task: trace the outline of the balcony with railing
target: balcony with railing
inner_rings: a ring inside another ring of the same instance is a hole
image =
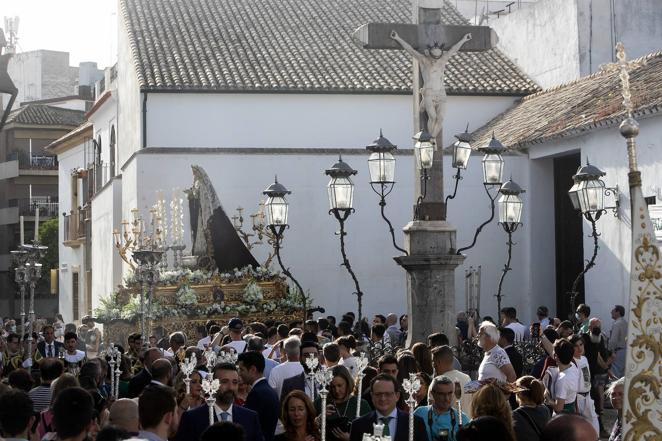
[[[30,198],[8,199],[8,207],[18,207],[18,212],[19,216],[36,216],[36,210],[39,209],[39,213],[41,218],[57,217],[59,210],[58,196],[34,196]]]
[[[19,170],[57,170],[58,168],[57,156],[38,154],[32,154],[28,152],[18,150],[10,153],[7,157],[8,161],[18,161]]]
[[[84,243],[86,239],[86,234],[88,214],[88,208],[79,208],[63,214],[64,245],[70,247],[74,248],[78,247]]]

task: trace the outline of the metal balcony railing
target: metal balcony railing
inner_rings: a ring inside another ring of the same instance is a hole
[[[57,156],[45,155],[39,155],[31,154],[28,152],[18,150],[11,152],[8,156],[8,161],[17,160],[19,164],[19,169],[30,170],[57,170],[58,168]]]
[[[58,197],[44,196],[33,196],[32,198],[8,199],[8,207],[18,207],[19,216],[35,216],[37,208],[39,208],[40,217],[45,218],[58,216],[59,208]]]
[[[79,208],[78,209],[70,211],[69,214],[63,213],[64,242],[79,241],[86,238],[86,229],[87,209]]]

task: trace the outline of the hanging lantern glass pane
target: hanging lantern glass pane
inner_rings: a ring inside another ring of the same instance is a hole
[[[332,178],[328,185],[328,192],[330,208],[333,209],[351,209],[353,204],[353,184],[348,177],[339,177],[335,178]]]
[[[389,152],[374,152],[369,157],[368,162],[371,182],[376,183],[390,183],[394,182],[395,162],[394,156]]]
[[[468,164],[469,159],[471,154],[471,147],[469,143],[459,140],[454,143],[453,148],[453,158],[452,167],[457,168],[466,169]]]
[[[579,187],[579,200],[582,213],[595,212],[600,211],[604,209],[604,181],[598,179],[581,181]]]
[[[499,213],[499,222],[502,223],[519,224],[521,220],[523,205],[521,198],[517,195],[508,195],[502,194],[498,201]]]
[[[418,142],[415,147],[415,154],[418,170],[426,169],[430,169],[433,165],[433,161],[434,147],[432,143],[426,142]]]
[[[483,168],[484,180],[484,184],[489,185],[501,185],[503,178],[503,160],[500,154],[496,153],[487,153],[482,160]]]
[[[571,188],[568,192],[569,197],[571,201],[572,205],[575,210],[579,210],[580,209],[580,205],[578,192],[579,186],[579,182],[575,182]]]
[[[265,204],[267,215],[268,224],[278,226],[283,225],[287,225],[288,217],[288,204],[286,200],[282,197],[276,196],[278,197],[269,197]]]

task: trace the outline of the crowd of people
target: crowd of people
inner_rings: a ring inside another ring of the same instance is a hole
[[[0,344],[2,354],[0,392],[0,429],[5,439],[100,441],[131,439],[187,441],[229,440],[246,441],[320,441],[321,414],[326,414],[325,438],[330,441],[361,441],[365,434],[372,435],[376,425],[393,441],[407,441],[411,414],[415,441],[505,440],[509,441],[564,440],[621,440],[624,353],[627,327],[623,306],[614,306],[610,338],[603,333],[600,319],[591,316],[588,305],[579,305],[574,322],[550,318],[546,307],[538,307],[537,320],[528,327],[519,322],[515,308],[504,308],[497,322],[488,317],[479,318],[474,311],[458,313],[455,336],[433,333],[425,341],[407,346],[407,315],[378,315],[355,324],[355,314],[348,312],[338,321],[332,316],[285,324],[272,321],[245,323],[237,317],[224,324],[211,320],[197,328],[197,339],[191,341],[180,330],[165,336],[163,328],[146,337],[133,332],[125,342],[114,342],[120,354],[117,394],[111,391],[113,363],[92,318],[86,316],[82,329],[70,324],[44,322],[27,345],[29,334],[18,335],[15,320],[5,319]],[[326,408],[322,406],[319,384],[311,380],[309,358],[318,358],[318,369],[329,369],[332,375]],[[524,338],[540,346],[541,357],[526,371],[515,342]],[[475,343],[483,352],[478,370],[468,371],[460,364],[462,347]],[[619,414],[610,435],[603,426],[602,417],[606,396]],[[219,382],[211,414],[202,383],[210,376]],[[406,381],[415,377],[421,384],[412,401],[404,389]],[[235,354],[209,366],[204,351]],[[197,365],[188,378],[179,367],[195,353]],[[357,382],[363,353],[369,362]]]

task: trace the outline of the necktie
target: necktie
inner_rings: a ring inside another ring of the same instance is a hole
[[[221,415],[221,420],[225,422],[225,421],[229,421],[230,417],[230,414],[227,412],[222,412]]]
[[[53,357],[52,346],[52,344],[49,344],[48,347],[48,352],[47,357]]]
[[[384,424],[383,436],[390,436],[389,423],[392,418],[393,417],[382,417],[378,419]]]

